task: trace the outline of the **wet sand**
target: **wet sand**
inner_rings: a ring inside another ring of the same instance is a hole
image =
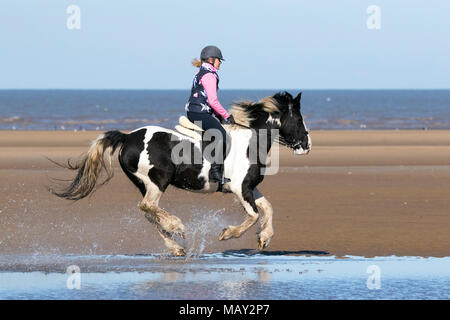
[[[312,131],[313,148],[310,155],[296,157],[288,150],[281,150],[280,171],[277,175],[267,176],[259,188],[273,205],[275,235],[266,251],[288,251],[292,253],[366,256],[450,256],[450,135],[450,131]],[[148,223],[138,208],[140,194],[122,172],[115,160],[115,177],[90,197],[75,203],[56,198],[46,191],[46,186],[54,185],[50,178],[69,179],[73,174],[57,167],[44,157],[62,161],[70,157],[75,158],[87,150],[90,143],[101,132],[37,131],[0,131],[0,254],[146,254],[166,252],[154,227]],[[186,247],[193,253],[203,253],[256,248],[256,225],[240,238],[219,242],[216,237],[226,225],[241,223],[246,215],[232,194],[205,195],[192,193],[170,187],[160,202],[167,211],[180,217],[188,229]]]
[[[371,258],[351,257],[344,259],[336,259],[332,257],[277,256],[271,255],[232,253],[216,253],[189,260],[174,258],[160,260],[158,256],[61,256],[57,259],[51,256],[28,257],[14,256],[15,265],[26,264],[26,269],[13,266],[5,271],[0,272],[0,299],[160,299],[217,300],[338,299],[450,299],[450,258],[384,257]],[[72,273],[75,264],[82,273],[76,275]],[[374,270],[378,270],[379,278],[374,274]],[[4,264],[0,260],[0,268]]]

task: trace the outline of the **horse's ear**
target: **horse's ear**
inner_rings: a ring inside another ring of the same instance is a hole
[[[300,108],[300,103],[302,92],[301,92],[295,97],[294,102],[294,106]]]
[[[293,98],[291,94],[289,92],[285,91],[282,91],[278,94],[282,97],[288,97],[286,98],[291,99]]]

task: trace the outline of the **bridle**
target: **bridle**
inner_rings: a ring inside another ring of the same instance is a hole
[[[250,127],[236,122],[233,124],[247,129],[254,129]],[[230,123],[230,125],[234,125],[232,124]]]
[[[301,145],[302,142],[300,141],[294,144],[290,144],[282,140],[278,140],[278,142],[290,148],[294,149],[300,145]],[[250,127],[236,122],[235,123],[234,125],[240,126],[240,127],[248,129],[254,129]],[[307,131],[304,132],[305,135],[309,135],[309,132]],[[231,125],[233,124],[228,124]]]

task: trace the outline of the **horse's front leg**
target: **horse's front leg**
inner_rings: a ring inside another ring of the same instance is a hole
[[[219,236],[219,240],[225,240],[229,239],[233,237],[238,238],[256,222],[259,216],[258,211],[253,192],[249,189],[243,188],[242,192],[236,193],[247,214],[247,218],[241,225],[237,226],[228,226],[227,228],[223,229]]]
[[[268,246],[269,243],[274,234],[273,225],[272,226],[273,210],[272,206],[270,203],[259,191],[256,187],[253,191],[254,199],[255,197],[255,202],[262,215],[260,219],[261,229],[258,235],[258,249],[261,250]]]

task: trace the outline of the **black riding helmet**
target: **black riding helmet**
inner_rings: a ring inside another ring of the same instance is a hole
[[[215,46],[211,45],[204,48],[203,48],[200,55],[200,59],[204,61],[211,57],[221,59],[219,60],[224,61],[222,54],[219,48]]]

